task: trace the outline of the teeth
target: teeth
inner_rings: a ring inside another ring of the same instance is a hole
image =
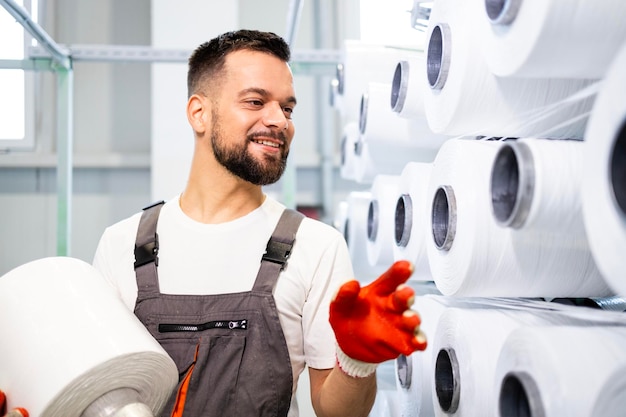
[[[264,145],[278,148],[279,146],[279,144],[270,141],[260,140],[253,140],[257,143],[262,144]]]

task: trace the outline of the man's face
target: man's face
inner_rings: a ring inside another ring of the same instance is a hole
[[[287,64],[279,59],[268,54],[250,51],[237,51],[229,55],[226,60],[225,75],[218,92],[218,98],[214,103],[211,118],[211,145],[216,158],[228,171],[241,178],[256,185],[267,185],[278,181],[284,171],[291,141],[295,131],[291,118],[295,103],[292,74]]]

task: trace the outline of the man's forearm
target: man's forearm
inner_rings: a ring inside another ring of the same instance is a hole
[[[368,417],[375,400],[377,388],[376,379],[376,373],[364,378],[356,378],[346,375],[337,365],[324,377],[318,378],[312,373],[311,378],[312,390],[313,396],[312,401],[317,417]],[[316,390],[312,384],[319,384]],[[324,372],[320,371],[311,370],[314,372]]]

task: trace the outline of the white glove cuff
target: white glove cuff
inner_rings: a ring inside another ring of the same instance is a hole
[[[352,377],[359,378],[363,378],[372,375],[376,371],[378,364],[376,363],[369,363],[357,360],[350,357],[344,353],[337,344],[336,350],[337,362],[341,370],[348,375]]]

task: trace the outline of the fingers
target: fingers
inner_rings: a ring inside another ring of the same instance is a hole
[[[370,284],[368,285],[376,294],[383,295],[388,295],[395,291],[398,286],[406,282],[413,272],[414,268],[412,263],[405,260],[401,260],[393,263],[388,270],[383,273],[380,277]]]
[[[352,305],[357,298],[361,288],[359,282],[355,280],[351,280],[341,285],[333,297],[332,303],[336,305],[346,306],[347,309]]]
[[[415,292],[412,288],[404,284],[400,284],[393,293],[391,297],[391,310],[396,312],[401,313],[411,307],[414,301]]]

